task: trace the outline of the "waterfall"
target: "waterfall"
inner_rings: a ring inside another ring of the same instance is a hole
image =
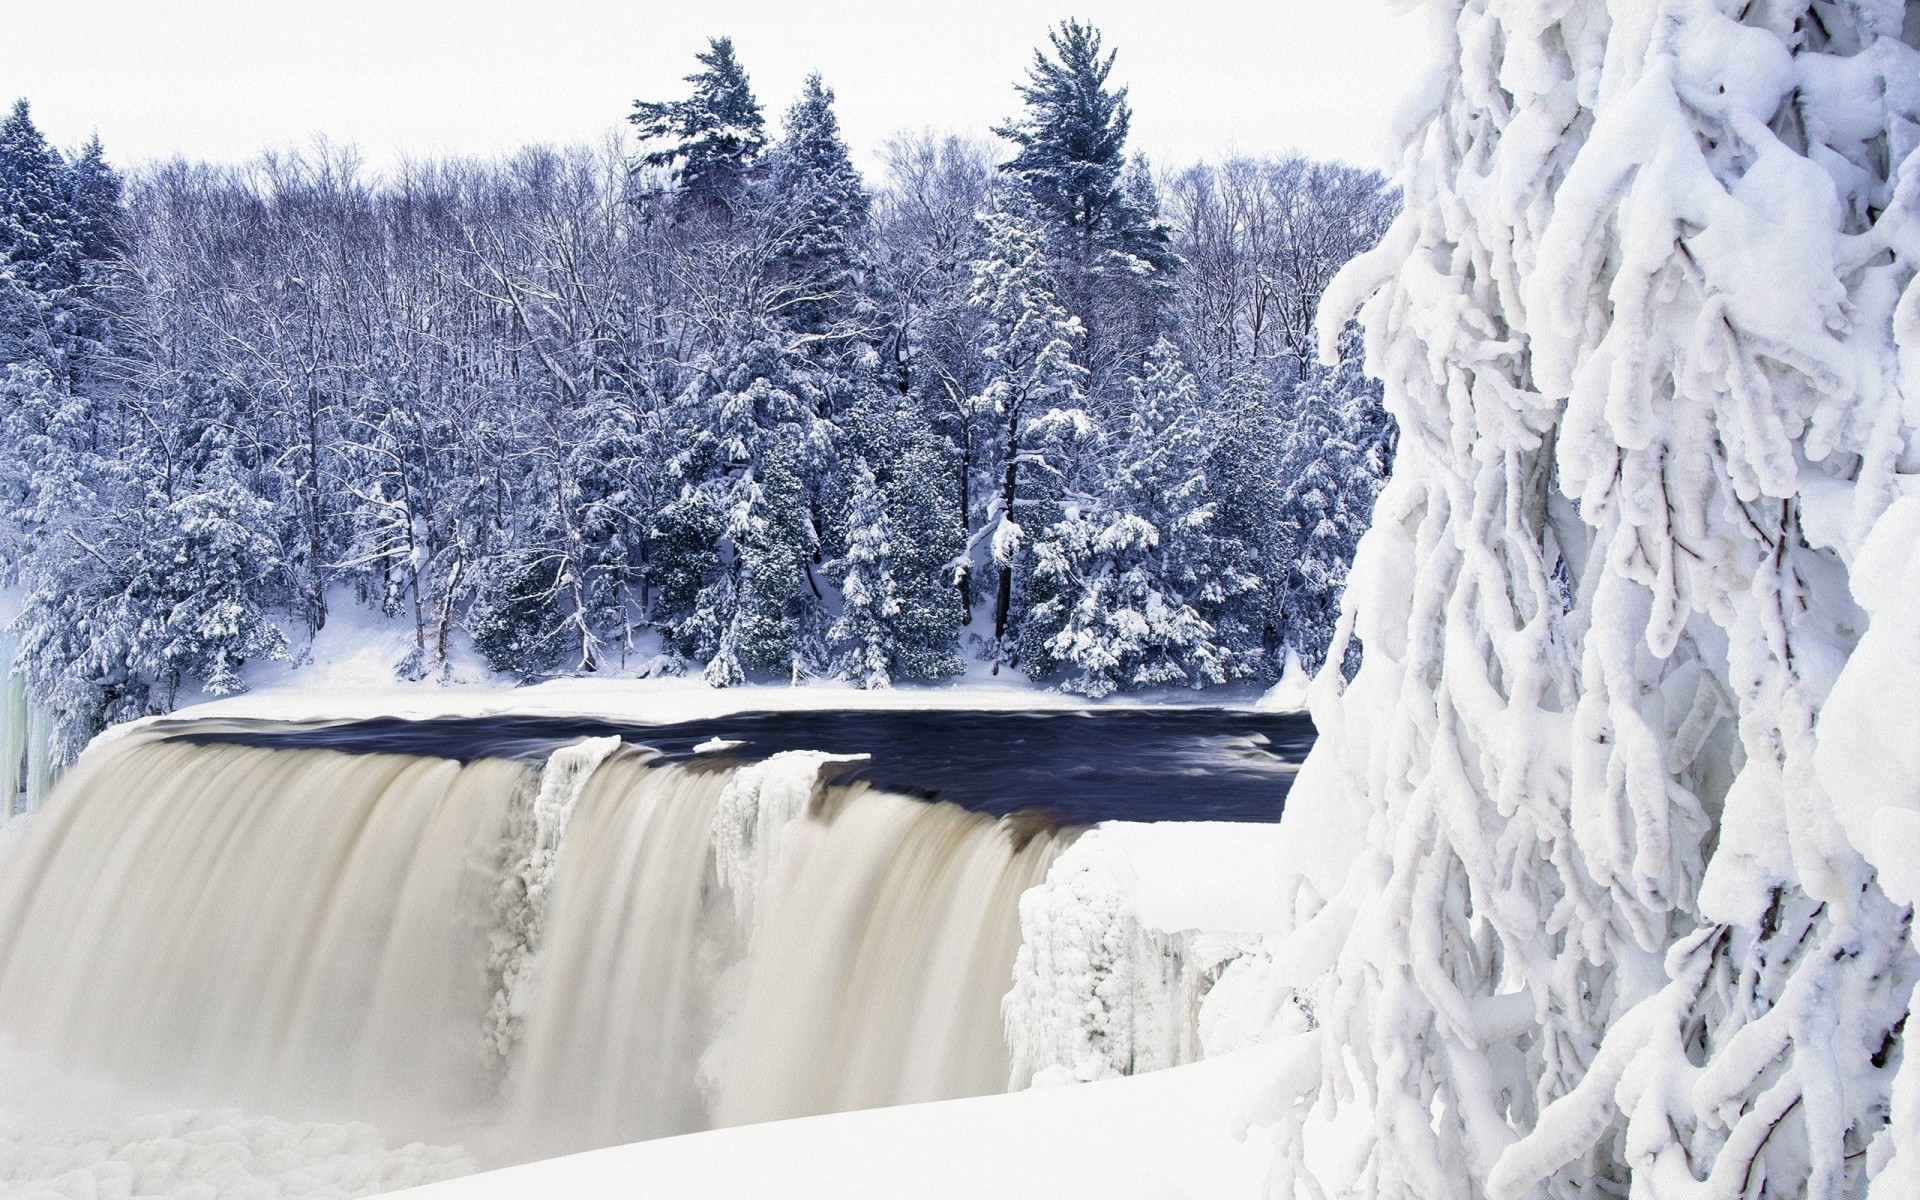
[[[96,743],[59,783],[0,871],[0,1036],[167,1104],[225,1104],[297,1119],[365,1118],[400,1136],[466,1141],[486,1160],[509,1161],[746,1121],[1005,1090],[1010,1076],[999,1013],[1019,939],[1018,896],[1042,878],[1064,838],[1035,824],[829,781],[848,760],[796,751],[753,765],[711,755],[672,765],[609,739],[579,743],[540,763],[183,742],[174,726]]]

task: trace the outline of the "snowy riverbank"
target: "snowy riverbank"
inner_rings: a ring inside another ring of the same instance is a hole
[[[521,1200],[530,1196],[591,1200],[647,1194],[693,1200],[775,1196],[785,1200],[899,1200],[978,1200],[1252,1200],[1260,1194],[1270,1150],[1259,1137],[1240,1139],[1241,1114],[1270,1079],[1284,1047],[1263,1046],[1220,1058],[1143,1076],[979,1098],[863,1111],[720,1130],[601,1150],[490,1172],[403,1193],[411,1200]]]

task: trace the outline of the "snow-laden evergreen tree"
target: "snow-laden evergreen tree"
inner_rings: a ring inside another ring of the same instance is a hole
[[[886,622],[887,670],[892,681],[938,679],[962,672],[958,638],[965,620],[954,576],[966,543],[955,487],[954,454],[911,400],[873,387],[842,421],[841,463],[856,463],[857,471],[871,469],[879,486],[886,525],[886,558],[895,612]],[[839,540],[847,556],[871,519],[861,516],[856,489],[846,513],[846,532]]]
[[[41,362],[62,387],[70,382],[66,350],[73,331],[83,250],[78,219],[72,201],[73,177],[59,154],[49,146],[32,121],[27,101],[19,100],[0,124],[0,363]]]
[[[1025,82],[1017,86],[1026,112],[995,130],[1019,149],[1003,168],[1030,200],[1038,225],[1047,236],[1059,298],[1082,327],[1074,345],[1077,362],[1089,371],[1089,391],[1096,398],[1124,399],[1127,380],[1154,339],[1162,290],[1177,263],[1166,226],[1157,219],[1151,177],[1143,160],[1131,171],[1125,148],[1132,115],[1125,88],[1108,85],[1117,52],[1103,50],[1101,34],[1093,27],[1070,19],[1048,34],[1052,53],[1037,48]]]
[[[695,210],[724,213],[734,204],[767,143],[764,114],[751,89],[747,73],[735,55],[730,37],[709,38],[709,49],[695,56],[704,69],[686,77],[694,92],[685,100],[657,102],[636,101],[630,118],[645,148],[638,161],[645,167],[669,172],[680,194]]]
[[[762,328],[721,347],[669,410],[670,426],[679,442],[670,465],[679,493],[656,514],[651,535],[657,548],[648,572],[660,589],[655,612],[675,650],[704,663],[707,680],[719,686],[743,682],[749,669],[787,676],[819,669],[820,595],[812,564],[820,543],[811,504],[831,439],[821,413],[826,382],[819,367],[783,330]]]
[[[24,609],[13,627],[20,641],[19,661],[33,697],[55,713],[54,758],[69,763],[93,735],[108,724],[168,711],[181,687],[197,685],[215,696],[244,689],[238,670],[249,660],[285,656],[286,640],[267,612],[267,604],[282,592],[280,550],[267,532],[275,524],[262,501],[231,479],[211,479],[177,498],[141,493],[136,482],[122,479],[133,495],[103,491],[69,497],[78,514],[60,526],[23,565]]]
[[[860,242],[872,203],[840,133],[832,92],[816,73],[807,78],[801,96],[787,112],[780,141],[767,156],[765,180],[773,229],[775,286],[785,289],[779,311],[784,324],[809,334],[826,334],[854,319],[862,264]]]
[[[1347,268],[1320,313],[1324,355],[1356,300],[1400,435],[1398,458],[1354,565],[1329,668],[1357,635],[1366,653],[1353,681],[1328,668],[1314,684],[1318,742],[1288,803],[1295,932],[1275,951],[1277,982],[1306,989],[1320,1025],[1291,1054],[1272,1094],[1278,1197],[1898,1197],[1920,1180],[1920,1070],[1906,1045],[1918,960],[1910,943],[1915,796],[1911,775],[1879,768],[1912,713],[1861,633],[1912,631],[1912,592],[1892,600],[1889,567],[1912,557],[1916,419],[1920,230],[1920,29],[1899,3],[1724,5],[1693,0],[1568,3],[1430,4],[1441,53],[1400,164],[1407,209],[1379,248]],[[1314,1156],[1313,1120],[1339,1119],[1340,1161]]]
[[[1035,583],[1047,593],[1026,617],[1044,635],[1047,660],[1070,673],[1063,687],[1097,697],[1122,689],[1176,685],[1199,687],[1222,682],[1234,672],[1234,660],[1200,610],[1225,601],[1234,578],[1217,576],[1211,562],[1213,509],[1205,473],[1210,437],[1196,383],[1173,344],[1163,339],[1152,351],[1102,462],[1098,490],[1068,502],[1064,515],[1035,538]]]
[[[1295,656],[1309,674],[1319,671],[1337,624],[1341,597],[1359,537],[1367,525],[1391,463],[1393,440],[1391,422],[1380,405],[1380,385],[1364,376],[1359,329],[1350,325],[1339,341],[1339,361],[1332,366],[1310,361],[1293,391],[1279,465],[1283,489],[1283,534],[1288,564],[1280,590],[1281,654]]]
[[[1052,431],[1081,417],[1086,371],[1073,361],[1072,348],[1081,326],[1060,304],[1050,285],[1042,234],[1019,196],[1004,196],[999,208],[982,216],[986,255],[974,265],[972,301],[979,314],[979,349],[986,362],[987,384],[973,403],[996,426],[994,454],[1000,481],[988,508],[988,522],[973,539],[987,548],[996,574],[993,626],[995,665],[1013,660],[1007,633],[1013,613],[1014,571],[1029,535],[1019,513],[1034,499],[1022,492],[1022,480],[1058,472],[1043,446]]]
[[[840,564],[842,610],[827,636],[842,647],[836,665],[838,672],[863,688],[882,688],[891,686],[893,665],[898,656],[894,632],[901,608],[893,573],[892,524],[888,517],[886,498],[870,466],[863,459],[856,468],[845,555]]]
[[[1096,249],[1123,251],[1160,270],[1172,265],[1166,232],[1144,206],[1142,178],[1129,178],[1126,144],[1132,117],[1126,89],[1107,86],[1118,51],[1103,52],[1101,33],[1093,27],[1070,19],[1048,33],[1053,55],[1036,49],[1027,80],[1016,87],[1028,111],[995,130],[1020,148],[1005,166],[1031,197],[1042,220],[1065,228],[1090,262]]]
[[[959,502],[953,491],[953,470],[929,428],[920,422],[897,460],[890,464],[884,484],[894,576],[894,593],[899,609],[894,619],[892,677],[898,679],[932,680],[960,674],[964,670],[958,643],[965,618],[953,575],[964,551]]]

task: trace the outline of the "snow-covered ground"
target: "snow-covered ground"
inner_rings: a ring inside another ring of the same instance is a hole
[[[596,1151],[481,1174],[404,1193],[411,1200],[522,1200],[533,1197],[573,1200],[654,1195],[686,1200],[756,1197],[802,1200],[990,1198],[994,1200],[1232,1200],[1259,1197],[1270,1150],[1258,1137],[1240,1140],[1241,1113],[1273,1075],[1279,1047],[1262,1047],[1149,1075],[981,1098],[846,1113],[714,1131]]]

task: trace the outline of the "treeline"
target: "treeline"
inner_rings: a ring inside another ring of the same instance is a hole
[[[1130,112],[1094,30],[1068,22],[1036,56],[1001,147],[930,133],[894,140],[874,187],[853,167],[825,84],[812,78],[773,135],[728,40],[712,41],[683,100],[634,105],[638,148],[529,149],[501,162],[417,162],[377,178],[335,148],[223,167],[174,161],[118,177],[95,144],[69,156],[48,147],[22,101],[0,128],[0,545],[18,602],[19,665],[73,752],[101,724],[166,709],[181,688],[233,691],[248,660],[298,654],[341,604],[373,605],[413,631],[401,677],[434,676],[467,639],[502,673],[702,671],[713,684],[834,674],[869,686],[958,674],[971,659],[1088,693],[1274,676],[1292,653],[1317,666],[1356,533],[1388,468],[1393,435],[1349,335],[1333,369],[1314,356],[1313,308],[1334,269],[1379,238],[1398,201],[1375,174],[1300,160],[1239,160],[1159,176],[1125,150]]]

